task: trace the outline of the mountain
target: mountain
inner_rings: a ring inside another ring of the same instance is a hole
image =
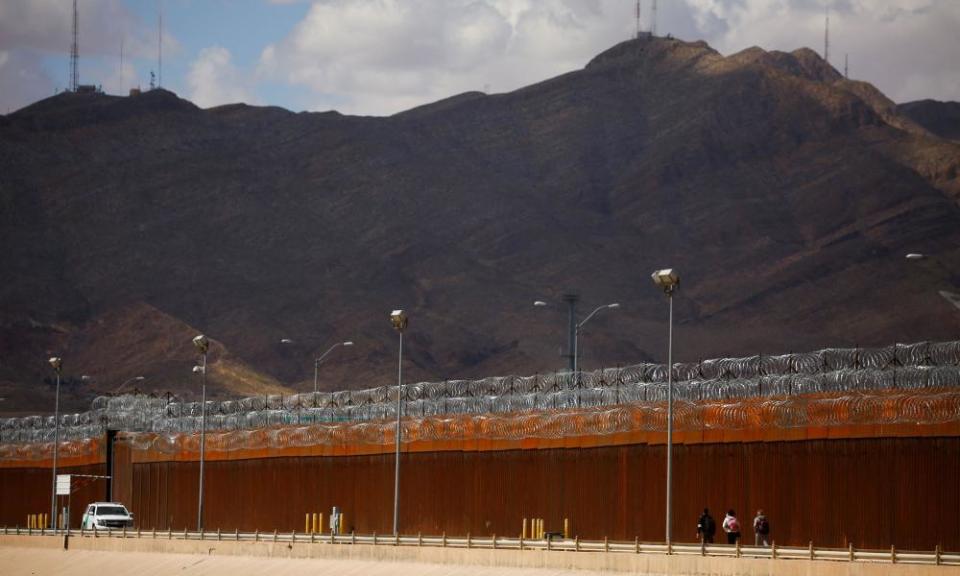
[[[960,141],[960,102],[943,102],[927,99],[898,105],[897,109],[899,113],[909,118],[932,133],[944,138]]]
[[[586,369],[665,359],[667,301],[649,279],[652,270],[673,265],[683,277],[675,302],[675,357],[679,360],[957,337],[957,311],[937,293],[959,284],[960,244],[960,144],[936,137],[869,84],[846,80],[808,48],[785,54],[753,48],[725,57],[700,42],[647,37],[618,44],[581,69],[507,94],[464,94],[389,117],[360,117],[233,105],[203,110],[161,89],[130,97],[64,93],[0,118],[0,394],[8,398],[4,411],[48,410],[52,403],[48,354],[64,356],[68,409],[83,408],[93,393],[108,391],[139,375],[138,388],[198,397],[189,337],[202,331],[215,341],[209,392],[220,395],[312,390],[313,360],[338,341],[356,342],[329,354],[318,370],[322,389],[374,387],[396,382],[398,339],[387,316],[401,307],[411,316],[404,342],[404,378],[408,382],[562,370],[558,349],[566,342],[565,291],[580,293],[580,318],[609,301],[623,306],[598,313],[580,333],[581,366]],[[918,262],[904,260],[907,251],[930,255]],[[556,305],[534,308],[536,298]]]

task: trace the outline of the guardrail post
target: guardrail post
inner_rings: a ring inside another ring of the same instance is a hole
[[[813,543],[811,540],[809,543],[809,558],[811,561],[815,560],[815,553]]]
[[[310,541],[311,543],[315,543],[315,533],[311,531],[310,534]]]
[[[377,533],[375,530],[373,533],[373,543],[375,547],[377,544]]]
[[[940,544],[937,544],[935,550],[935,563],[936,565],[940,565],[942,561],[941,558],[941,548]]]
[[[108,529],[108,538],[111,537],[112,537],[112,528],[108,526],[107,531]]]
[[[551,549],[552,537],[547,537],[546,540],[546,548],[549,552]]]
[[[351,544],[356,544],[356,535],[354,531],[352,531],[351,534]]]
[[[773,559],[777,559],[777,549],[775,540],[771,542],[772,557]]]
[[[140,539],[141,537],[141,529],[138,525],[137,532],[137,538]]]
[[[291,535],[291,543],[295,543],[295,530],[292,530]]]
[[[168,526],[168,540],[172,539],[172,527]]]
[[[221,530],[218,526],[217,533],[217,541],[221,541]]]
[[[418,532],[418,547],[422,547],[422,532]]]
[[[442,535],[442,547],[444,547],[444,549],[447,545],[447,539],[445,531],[444,531]]]
[[[124,538],[125,540],[127,532],[126,531],[126,527],[125,524],[122,528],[122,538]]]
[[[96,524],[93,525],[94,533],[94,538],[98,538],[99,537],[98,532],[98,528]]]
[[[637,536],[635,536],[635,553],[638,554],[640,553],[640,548],[639,537]]]
[[[519,539],[519,548],[521,551],[524,550],[524,536],[526,535],[522,533]]]
[[[330,543],[333,544],[335,543],[335,533],[333,529],[331,527],[330,538]]]
[[[705,556],[706,554],[706,540],[705,538],[701,538],[701,556]]]
[[[849,546],[849,561],[852,562],[854,561],[855,557],[854,547],[852,543],[850,543]]]
[[[258,527],[255,531],[255,542],[258,542],[259,540],[259,531]]]
[[[739,558],[741,557],[741,542],[739,538],[737,538],[736,543],[736,557]],[[668,547],[669,549],[669,545],[668,543]]]
[[[467,548],[469,549],[472,547],[471,534],[469,531],[467,534]]]
[[[202,527],[200,530],[200,539],[201,541],[204,540],[204,530]]]
[[[672,540],[671,542],[667,542],[667,555],[672,555]],[[738,539],[737,544],[738,553],[737,555],[739,558],[739,541]]]
[[[235,541],[239,541],[239,531],[238,527],[235,527]]]
[[[273,538],[273,542],[277,542],[278,540],[278,529],[275,529],[274,531]]]
[[[580,550],[580,542],[579,535],[576,535],[575,538],[575,552],[579,552]]]
[[[604,538],[604,550],[605,552],[609,552],[609,543],[608,538],[606,535]]]
[[[891,563],[895,564],[896,562],[896,556],[895,545],[891,545]]]
[[[156,527],[154,526],[152,530],[152,535],[153,539],[156,539]]]
[[[492,543],[493,550],[497,548],[496,541],[496,534],[493,534]]]

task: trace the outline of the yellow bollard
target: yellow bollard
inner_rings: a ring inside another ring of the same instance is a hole
[[[527,518],[524,517],[522,520],[522,527],[521,538],[527,539],[526,538],[528,537],[527,528]]]
[[[42,527],[46,528],[47,527],[49,526],[49,514],[43,514],[42,517]]]
[[[544,519],[540,518],[538,519],[537,532],[537,536],[538,540],[543,538],[544,528]]]
[[[344,534],[345,516],[346,515],[342,512],[341,512],[338,518],[339,518],[338,527],[338,533],[340,534]]]
[[[311,529],[310,520],[310,513],[306,513],[305,518],[305,531],[306,533],[310,533],[310,527]]]
[[[564,518],[564,526],[563,530],[564,536],[565,539],[569,539],[569,522],[568,518]]]
[[[323,513],[319,513],[318,516],[318,533],[323,533],[323,525],[324,517]]]
[[[33,528],[33,515],[28,513],[27,518],[27,526],[28,530]]]
[[[314,512],[312,516],[313,516],[312,521],[313,519],[313,532],[315,533],[319,533],[321,528],[320,524],[319,523],[318,513]]]

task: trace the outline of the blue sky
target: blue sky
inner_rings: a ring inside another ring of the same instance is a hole
[[[146,88],[157,65],[157,11],[161,1],[164,18],[163,86],[204,107],[234,102],[281,106],[295,111],[336,109],[350,114],[388,114],[469,90],[504,92],[581,67],[598,53],[635,33],[635,0],[80,0],[80,82],[100,85],[109,93],[124,93],[132,86]],[[832,63],[842,71],[844,55],[849,54],[851,77],[872,82],[897,102],[925,98],[960,101],[960,0],[660,0],[658,32],[689,40],[705,40],[725,55],[755,45],[766,49],[792,50],[806,45],[822,53],[825,8],[830,4]],[[67,87],[71,0],[0,0],[0,113],[7,113]],[[642,27],[650,27],[649,0],[643,1]],[[119,58],[121,40],[124,44],[125,65],[121,74]]]

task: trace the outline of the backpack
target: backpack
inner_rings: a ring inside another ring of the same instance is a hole
[[[728,528],[731,533],[740,533],[740,528],[738,520],[733,516],[728,523]]]
[[[767,518],[764,516],[759,519],[757,527],[757,533],[764,535],[769,534],[769,524]]]

